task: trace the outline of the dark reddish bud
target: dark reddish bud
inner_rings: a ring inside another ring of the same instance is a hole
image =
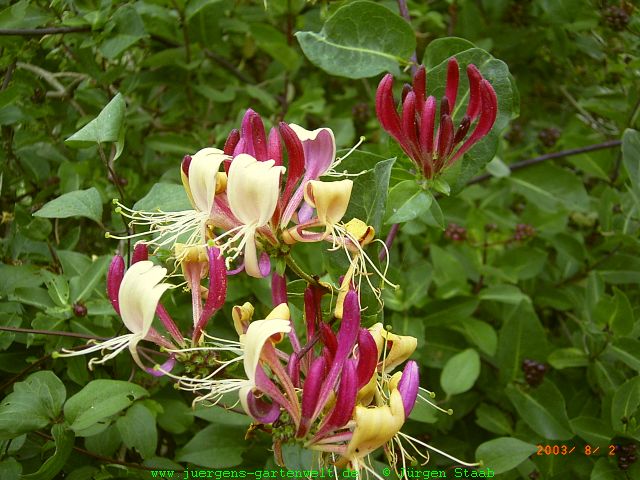
[[[79,317],[85,317],[87,314],[87,307],[84,305],[80,303],[77,303],[73,304],[73,312],[74,316]]]
[[[225,155],[232,156],[237,145],[240,139],[240,133],[238,129],[233,129],[229,134],[224,145],[223,150]]]

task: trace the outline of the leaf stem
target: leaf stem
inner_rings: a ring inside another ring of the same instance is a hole
[[[309,284],[317,286],[326,290],[332,290],[328,285],[321,283],[318,279],[313,277],[302,270],[302,269],[295,261],[292,256],[288,254],[284,256],[287,266],[297,275],[304,280]]]

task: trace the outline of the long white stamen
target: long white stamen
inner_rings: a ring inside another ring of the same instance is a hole
[[[426,443],[412,437],[401,432],[398,432],[398,434],[409,441],[413,441],[433,451],[442,455],[459,464],[470,467],[473,467],[481,465],[480,463],[471,463],[465,462],[442,451]]]
[[[337,157],[331,164],[325,173],[320,176],[339,177],[356,177],[368,172],[364,170],[358,173],[348,173],[346,170],[342,172],[339,172],[335,169],[348,157],[365,141],[365,137],[361,136],[358,141],[345,155],[341,157]]]

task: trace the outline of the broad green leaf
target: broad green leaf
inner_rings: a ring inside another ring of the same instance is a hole
[[[429,209],[433,200],[432,196],[421,188],[415,180],[405,180],[395,185],[389,192],[387,211],[390,215],[385,222],[386,224],[403,223],[425,215]]]
[[[605,445],[609,443],[614,435],[610,424],[596,418],[582,416],[570,420],[570,424],[573,431],[585,441],[589,444],[594,445]]]
[[[574,347],[568,347],[555,350],[550,354],[547,360],[552,367],[556,369],[561,369],[575,367],[583,367],[589,365],[589,360],[587,355],[584,351]]]
[[[529,297],[523,293],[521,291],[518,287],[512,285],[498,284],[489,287],[481,291],[479,295],[480,299],[486,301],[494,301],[504,303],[517,305],[524,301],[525,302],[530,303],[531,301]]]
[[[429,71],[441,63],[447,60],[453,55],[471,49],[476,48],[476,45],[469,41],[462,38],[454,37],[446,37],[442,38],[437,38],[429,42],[427,49],[425,51],[423,59],[423,63]]]
[[[568,210],[572,210],[584,212],[588,211],[589,199],[583,184],[579,177],[565,169],[548,163],[543,163],[527,169],[523,169],[511,175],[509,179],[515,191],[525,197],[532,203],[543,210],[548,212],[555,211],[561,206]]]
[[[517,439],[509,437],[501,437],[483,443],[476,449],[476,460],[482,461],[484,466],[491,468],[497,474],[511,470],[527,459],[531,455],[536,452],[536,445],[527,443]]]
[[[134,204],[133,209],[141,211],[154,212],[158,211],[171,212],[189,210],[193,209],[183,186],[182,185],[166,183],[155,183],[150,190],[144,197]]]
[[[530,428],[543,437],[550,440],[567,440],[573,437],[567,416],[564,398],[560,392],[551,381],[545,380],[542,385],[531,391],[526,391],[512,385],[507,386],[506,393],[522,419]]]
[[[615,314],[610,318],[609,325],[612,331],[617,335],[624,336],[630,334],[633,329],[635,321],[634,314],[631,304],[627,296],[619,288],[613,287],[615,307]]]
[[[419,398],[418,398],[414,407],[409,417],[412,420],[423,423],[436,423],[443,414],[427,403]]]
[[[238,465],[242,460],[242,452],[246,447],[246,443],[244,439],[244,433],[246,429],[221,425],[211,425],[201,430],[185,445],[176,453],[176,460],[180,462],[189,462],[207,468],[228,468]]]
[[[466,293],[468,289],[465,270],[458,260],[451,252],[436,245],[432,245],[430,251],[431,260],[433,264],[433,280],[437,287],[437,296],[441,298],[447,298]]]
[[[44,273],[46,278],[45,282],[50,296],[54,303],[58,306],[63,307],[68,305],[69,297],[69,285],[67,281],[63,276],[54,274],[50,272],[46,271]]]
[[[304,448],[302,445],[294,444],[286,444],[282,446],[282,456],[286,468],[290,471],[298,471],[302,472],[309,471],[311,465],[316,465],[318,461],[317,454],[312,450]]]
[[[640,189],[640,132],[632,129],[625,129],[622,139],[622,157],[625,168],[627,171],[631,185],[636,189]]]
[[[142,19],[133,5],[125,4],[117,10],[110,21],[116,26],[111,34],[105,38],[99,48],[100,53],[109,59],[115,59],[145,36],[145,28]]]
[[[441,325],[445,325],[456,322],[462,322],[469,318],[477,308],[479,303],[478,299],[471,297],[455,297],[444,300],[437,300],[431,301],[427,304],[426,313],[423,322],[430,327]]]
[[[591,473],[589,480],[618,480],[620,477],[620,470],[618,466],[614,463],[610,462],[607,458],[601,458],[597,460],[597,461]]]
[[[497,340],[498,340],[496,332],[492,326],[486,322],[480,321],[472,318],[468,318],[461,321],[458,325],[454,324],[451,328],[459,331],[464,334],[468,340],[478,346],[479,349],[484,353],[491,356],[495,355],[497,347]]]
[[[472,349],[467,349],[449,359],[445,365],[440,378],[440,382],[443,389],[447,395],[454,395],[466,392],[472,388],[480,373],[480,357],[476,350]]]
[[[626,382],[615,391],[611,405],[611,421],[614,429],[620,433],[632,433],[637,426],[637,420],[635,417],[640,406],[640,376],[636,376]]]
[[[328,19],[319,33],[305,31],[297,32],[296,36],[304,53],[310,61],[332,75],[342,76],[350,78],[364,78],[374,76],[386,71],[398,72],[398,64],[406,64],[415,48],[415,36],[409,24],[395,13],[383,6],[367,1],[351,2],[340,8]]]
[[[620,338],[607,346],[606,352],[617,360],[621,361],[631,368],[640,373],[640,341],[632,338]]]
[[[100,379],[92,381],[67,401],[64,407],[65,419],[73,431],[79,434],[99,423],[104,424],[109,418],[130,406],[134,401],[149,395],[147,390],[133,383],[117,380]]]
[[[197,412],[192,412],[191,407],[184,402],[179,400],[171,399],[168,400],[160,399],[163,410],[158,416],[158,425],[164,430],[173,434],[180,434],[186,432],[194,422],[194,414]],[[210,407],[206,410],[212,410]]]
[[[98,116],[70,137],[65,140],[66,144],[74,148],[85,148],[97,144],[101,144],[107,142],[116,142],[116,151],[114,159],[119,157],[124,147],[124,130],[123,126],[125,109],[125,101],[122,94],[118,93],[103,109]]]
[[[32,215],[47,218],[64,218],[80,216],[89,218],[99,223],[101,222],[103,207],[99,191],[94,187],[84,190],[80,190],[64,194],[57,198],[48,202],[39,210]]]
[[[90,293],[95,289],[98,284],[103,282],[106,278],[106,273],[111,260],[110,256],[103,256],[96,258],[81,275],[75,276],[69,281],[70,290],[70,294],[73,304],[86,299],[87,299]]]
[[[27,29],[41,26],[51,19],[35,4],[28,0],[22,0],[4,9],[0,13],[0,28],[7,29]]]
[[[476,424],[485,429],[493,433],[501,435],[511,434],[513,429],[509,418],[506,413],[494,406],[483,403],[476,410]]]
[[[46,460],[36,472],[22,476],[22,480],[53,480],[66,465],[73,449],[75,436],[65,425],[57,424],[52,427],[52,435],[55,443],[56,449],[53,455]]]
[[[0,405],[0,439],[8,439],[17,437],[21,434],[42,428],[56,420],[59,415],[66,397],[66,389],[60,379],[52,371],[41,371],[31,375],[21,382],[15,383],[13,392],[5,397]]]
[[[346,169],[351,173],[367,172],[354,178],[353,187],[349,204],[343,220],[348,221],[352,218],[358,218],[374,228],[377,235],[381,232],[383,217],[387,200],[387,194],[391,169],[396,158],[387,159],[367,152],[355,151],[340,165],[340,170]]]
[[[155,453],[157,446],[158,437],[155,418],[151,411],[143,404],[138,402],[132,405],[127,411],[124,416],[119,417],[116,423],[119,432],[123,442],[129,449],[134,449],[145,459],[152,457]]]
[[[5,459],[0,462],[0,478],[11,480],[18,480],[21,478],[22,466],[15,458],[11,457],[5,457]]]

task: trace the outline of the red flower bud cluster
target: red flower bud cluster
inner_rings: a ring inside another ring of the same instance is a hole
[[[377,89],[376,102],[376,112],[381,125],[399,144],[403,150],[416,164],[425,178],[431,179],[455,162],[474,145],[489,133],[495,122],[497,115],[497,96],[492,86],[482,75],[476,66],[471,64],[466,68],[469,81],[469,100],[465,114],[456,129],[453,116],[458,95],[459,77],[459,64],[453,56],[448,62],[445,94],[440,100],[439,113],[435,96],[427,96],[426,86],[427,82],[425,66],[420,65],[413,78],[413,85],[405,85],[402,96],[401,113],[398,113],[392,90],[394,77],[389,73],[382,79]]]

